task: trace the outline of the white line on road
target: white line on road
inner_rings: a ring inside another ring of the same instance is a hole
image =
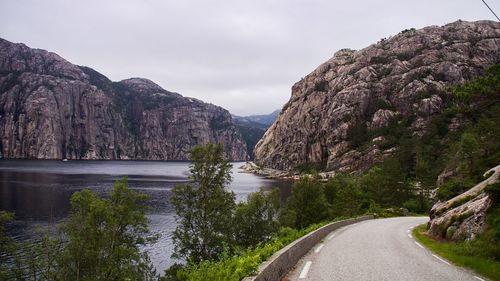
[[[417,242],[414,242],[415,244],[421,248],[424,248],[422,245]]]
[[[485,280],[479,277],[475,276],[472,276],[475,278],[481,281],[485,281]]]
[[[319,253],[322,248],[323,248],[324,244],[320,244],[315,250],[314,252],[317,253]]]
[[[449,265],[451,264],[441,258],[433,254],[432,256],[444,263],[448,265]]]
[[[326,240],[331,240],[335,235],[335,234],[336,233],[332,234],[326,238],[328,239]]]
[[[411,240],[412,236],[411,233],[410,235],[409,233],[408,236]]]
[[[307,261],[305,265],[300,274],[299,279],[305,279],[307,276],[309,270],[312,264],[312,261]]]

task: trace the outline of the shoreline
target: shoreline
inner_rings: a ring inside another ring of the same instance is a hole
[[[321,181],[328,181],[329,179],[334,177],[336,173],[334,171],[328,172],[320,172],[315,175],[311,174],[301,174],[297,172],[288,171],[284,171],[270,168],[261,167],[256,164],[252,161],[247,161],[244,165],[240,166],[239,169],[241,173],[246,173],[255,174],[270,179],[294,181],[298,180],[302,177],[308,177],[319,176]]]

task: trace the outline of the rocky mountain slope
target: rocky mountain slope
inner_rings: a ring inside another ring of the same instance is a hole
[[[490,65],[500,62],[500,23],[489,21],[468,22],[458,21],[441,27],[433,26],[417,30],[405,30],[396,35],[358,51],[346,49],[340,50],[330,59],[293,86],[291,99],[284,107],[279,117],[255,147],[255,162],[261,166],[283,170],[292,170],[303,165],[313,165],[322,170],[335,171],[363,171],[391,155],[398,149],[388,136],[392,127],[404,124],[414,135],[423,136],[428,129],[433,116],[442,113],[450,98],[449,86],[477,77]],[[447,125],[447,129],[453,131],[462,125],[460,118],[455,118]]]
[[[10,158],[57,159],[143,159],[166,160],[187,160],[192,147],[197,144],[211,142],[224,143],[227,158],[234,160],[247,160],[246,144],[237,130],[228,111],[220,107],[164,90],[150,80],[139,78],[133,78],[114,83],[101,74],[90,68],[73,65],[56,54],[0,39],[0,157]]]

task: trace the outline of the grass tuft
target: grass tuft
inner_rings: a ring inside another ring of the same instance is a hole
[[[484,253],[488,251],[482,251],[480,247],[487,247],[487,243],[481,243],[481,237],[478,238],[479,241],[469,242],[445,242],[436,240],[426,234],[427,228],[425,224],[417,227],[413,230],[413,236],[422,244],[432,251],[456,265],[467,268],[479,274],[494,280],[500,281],[500,263]]]

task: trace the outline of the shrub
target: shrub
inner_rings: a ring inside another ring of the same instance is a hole
[[[328,92],[329,85],[327,80],[321,80],[317,82],[316,83],[314,87],[314,91],[321,92]]]
[[[327,223],[318,223],[301,230],[298,230],[286,227],[281,229],[279,233],[269,242],[260,244],[255,248],[242,251],[232,256],[225,252],[220,259],[212,261],[205,260],[197,264],[191,264],[181,268],[176,268],[175,272],[171,272],[160,280],[166,281],[176,281],[180,280],[199,281],[211,280],[228,281],[238,281],[245,277],[256,273],[259,265],[275,253],[290,243],[312,231],[324,226]]]
[[[440,187],[439,188],[437,192],[437,195],[439,199],[445,201],[450,199],[464,192],[469,186],[465,186],[463,182],[454,180],[452,180],[445,183]]]
[[[354,123],[349,126],[347,131],[346,140],[348,140],[352,149],[355,149],[360,147],[367,141],[369,137],[367,128],[366,123],[360,120],[356,120]]]

